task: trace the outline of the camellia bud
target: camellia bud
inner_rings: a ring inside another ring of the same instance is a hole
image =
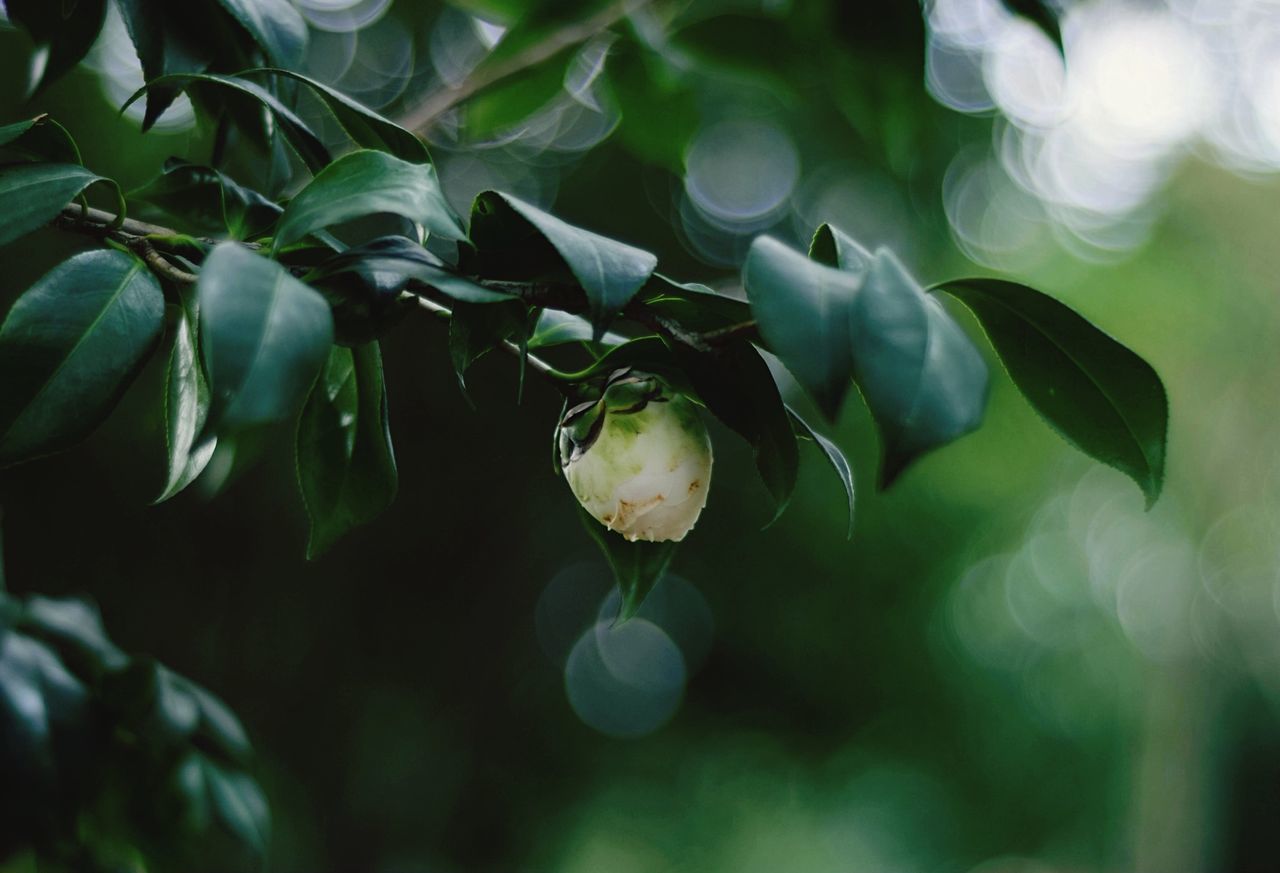
[[[669,388],[659,377],[619,369],[611,375],[600,398],[569,408],[556,431],[560,462],[573,494],[594,518],[631,541],[679,541],[692,529],[706,502],[712,465],[712,450],[707,430],[693,401]]]

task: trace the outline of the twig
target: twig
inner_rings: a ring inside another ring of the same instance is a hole
[[[195,284],[198,278],[196,275],[176,267],[158,252],[150,240],[144,237],[130,238],[123,243],[136,254],[156,273],[162,277],[179,284]]]
[[[548,60],[563,50],[586,41],[601,33],[647,4],[650,0],[618,0],[589,17],[551,33],[546,39],[531,45],[501,62],[487,65],[483,62],[456,87],[444,87],[430,94],[422,103],[403,114],[399,120],[403,126],[420,134],[426,133],[444,115],[479,92],[510,76]]]

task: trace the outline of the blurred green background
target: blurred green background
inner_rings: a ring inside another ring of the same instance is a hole
[[[0,472],[7,584],[15,591],[91,595],[121,646],[151,655],[223,696],[249,728],[274,816],[274,871],[556,871],[560,873],[919,871],[1002,873],[1262,871],[1280,870],[1280,508],[1276,208],[1280,184],[1280,9],[1262,0],[1077,3],[1064,18],[1065,66],[1046,37],[993,2],[938,0],[924,16],[913,2],[699,0],[685,5],[641,4],[612,40],[592,40],[467,102],[428,132],[443,180],[457,206],[485,186],[512,189],[574,222],[657,251],[665,273],[730,289],[747,242],[762,231],[800,242],[826,219],[870,244],[891,244],[922,281],[975,272],[1017,276],[1071,304],[1154,363],[1168,385],[1172,414],[1167,491],[1149,513],[1133,484],[1065,447],[997,374],[987,426],[924,460],[888,494],[874,493],[877,446],[866,411],[850,403],[837,431],[859,478],[856,533],[846,542],[843,496],[812,452],[792,507],[774,526],[746,446],[720,428],[709,507],[630,637],[580,650],[611,584],[548,457],[559,395],[533,382],[518,406],[510,360],[486,357],[470,376],[474,410],[458,390],[439,323],[409,319],[385,340],[392,426],[401,472],[400,496],[385,516],[308,564],[287,431],[217,470],[170,504],[149,506],[163,479],[163,436],[151,414],[162,376],[154,361],[101,432],[75,451]],[[572,4],[297,1],[313,28],[308,71],[395,117],[467,76],[510,21],[509,41],[586,13]],[[0,122],[49,111],[79,139],[88,166],[137,187],[171,154],[206,161],[212,137],[177,108],[150,134],[116,110],[141,79],[116,19],[84,66],[29,103],[22,99],[31,46],[17,30],[0,30]],[[83,240],[48,230],[0,250],[0,309]],[[247,153],[234,159],[249,183],[261,161]]]

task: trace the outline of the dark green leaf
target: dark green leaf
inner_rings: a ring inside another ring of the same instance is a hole
[[[167,0],[117,0],[117,5],[141,63],[144,82],[151,82],[166,75],[203,72],[215,58],[211,47],[218,42],[217,29],[210,27],[210,12],[215,12],[214,21],[222,14],[214,8],[205,9],[203,4],[175,4]],[[180,94],[181,88],[176,86],[158,86],[148,90],[143,130],[148,130]]]
[[[1151,505],[1157,499],[1163,484],[1169,404],[1159,375],[1146,361],[1066,306],[1041,292],[1014,282],[982,278],[948,281],[935,287],[956,297],[975,314],[1014,382],[1035,409],[1066,440],[1094,458],[1124,472],[1135,480]]]
[[[538,278],[537,272],[566,268],[584,291],[597,337],[602,335],[608,324],[648,281],[657,265],[656,255],[571,225],[510,195],[489,191],[477,196],[472,215],[472,236],[484,264],[498,268],[498,272],[482,271],[486,275],[502,277],[514,270],[518,279]]]
[[[814,242],[814,256],[836,259],[831,264],[862,278],[862,284],[848,302],[849,354],[853,373],[880,430],[883,446],[880,486],[887,487],[918,457],[975,429],[980,423],[986,406],[988,375],[986,366],[974,345],[936,299],[929,297],[887,249],[880,249],[868,259],[867,251],[834,228],[821,228]]]
[[[673,541],[657,542],[640,541],[630,542],[620,535],[607,529],[579,505],[579,517],[587,532],[600,548],[613,572],[622,595],[618,621],[625,621],[634,616],[649,593],[665,574],[674,556],[678,543]]]
[[[762,337],[819,405],[829,420],[835,418],[850,386],[853,366],[850,344],[850,318],[856,296],[863,283],[864,274],[839,270],[814,262],[771,237],[758,237],[752,245],[744,268],[743,279]]]
[[[399,236],[388,236],[348,249],[329,258],[308,277],[309,281],[319,282],[346,273],[354,273],[371,286],[396,294],[412,280],[433,288],[460,302],[471,303],[497,303],[513,301],[514,295],[485,287],[452,271],[440,259],[413,240]]]
[[[822,451],[842,482],[846,493],[848,506],[848,535],[851,539],[854,528],[855,494],[854,480],[851,465],[840,448],[835,443],[812,428],[795,410],[788,406],[787,411],[795,425],[798,433],[813,440]]]
[[[37,45],[47,47],[48,53],[35,90],[40,90],[78,64],[88,52],[96,40],[105,20],[107,0],[78,0],[70,3],[59,0],[4,0],[9,19],[26,30]]]
[[[775,519],[784,511],[794,490],[798,471],[798,451],[793,429],[772,374],[762,356],[749,342],[739,341],[710,352],[696,352],[682,345],[675,345],[676,355],[692,383],[697,395],[712,413],[751,444],[759,473],[775,502]]]
[[[78,147],[68,131],[59,123],[47,115],[40,116],[0,127],[0,147],[10,151],[17,152],[34,159],[70,164],[81,164],[82,160]]]
[[[384,150],[403,160],[419,163],[429,162],[430,158],[427,148],[421,139],[411,132],[330,86],[290,70],[262,68],[247,73],[261,73],[287,77],[305,84],[322,100],[355,143],[366,148]]]
[[[312,130],[296,114],[260,85],[245,79],[215,74],[199,74],[191,73],[166,75],[149,82],[131,96],[122,107],[122,111],[148,92],[157,88],[188,90],[205,88],[218,90],[238,108],[242,117],[249,116],[259,107],[269,112],[290,144],[313,173],[318,172],[330,163],[332,159],[328,149]]]
[[[518,300],[499,305],[480,305],[459,303],[455,306],[450,320],[449,339],[450,356],[461,388],[466,393],[465,376],[471,365],[482,356],[508,339],[518,342],[523,338],[523,332],[528,321],[528,308]]]
[[[431,232],[453,240],[463,238],[465,234],[442,194],[434,168],[429,165],[408,163],[383,152],[362,150],[345,155],[324,169],[288,205],[279,223],[275,243],[277,249],[316,230],[375,213],[393,213],[423,224]]]
[[[683,393],[694,393],[690,380],[666,341],[659,336],[646,336],[631,340],[608,350],[602,357],[588,367],[576,372],[557,372],[555,376],[570,382],[579,382],[606,377],[614,371],[628,367],[661,376],[674,388]]]
[[[0,224],[0,246],[12,241],[53,221],[61,211],[89,186],[97,182],[105,182],[113,187],[119,200],[120,212],[124,209],[123,199],[115,182],[95,174],[77,164],[32,163],[0,167],[0,214],[4,217]]]
[[[752,319],[752,310],[747,300],[729,296],[704,285],[693,283],[678,283],[656,272],[637,296],[649,311],[674,319],[687,329],[699,332],[707,332],[742,325]],[[753,341],[759,337],[749,336]]]
[[[223,829],[252,852],[253,857],[260,858],[266,853],[270,830],[270,819],[266,800],[256,782],[245,773],[221,766],[201,756],[199,756],[202,780],[216,818]]]
[[[315,558],[350,529],[373,520],[392,503],[397,489],[397,472],[388,423],[386,395],[380,352],[376,342],[350,349],[334,346],[299,419],[296,447],[298,481],[311,524],[306,557]]]
[[[110,411],[162,331],[164,300],[159,285],[139,260],[118,251],[104,250],[79,254],[53,269],[17,300],[0,330],[0,464],[15,462],[68,447],[86,436]]]
[[[166,501],[183,490],[204,470],[216,448],[216,437],[208,435],[201,439],[209,412],[210,390],[200,361],[198,343],[198,303],[193,289],[182,288],[182,301],[164,377],[164,403],[167,468],[165,485],[156,503]]]
[[[221,243],[206,258],[197,285],[198,290],[201,349],[211,389],[211,408],[205,430],[229,431],[289,418],[306,394],[325,359],[332,341],[333,329],[329,308],[320,294],[294,278],[277,263],[232,243]]]
[[[177,221],[189,232],[220,236],[228,234],[237,239],[252,238],[268,231],[283,211],[278,205],[261,194],[237,183],[225,174],[215,169],[172,159],[167,162],[163,173],[130,195],[156,207],[168,217]]]
[[[288,0],[220,0],[221,4],[253,38],[262,49],[271,63],[282,66],[292,66],[302,63],[308,42],[307,25],[300,13]]]

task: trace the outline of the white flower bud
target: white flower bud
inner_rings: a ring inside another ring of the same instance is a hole
[[[568,411],[558,430],[558,443],[565,476],[578,501],[598,521],[632,541],[679,541],[692,529],[707,500],[713,454],[707,430],[693,401],[671,390],[656,377],[620,372],[614,374],[599,401],[581,404]]]

